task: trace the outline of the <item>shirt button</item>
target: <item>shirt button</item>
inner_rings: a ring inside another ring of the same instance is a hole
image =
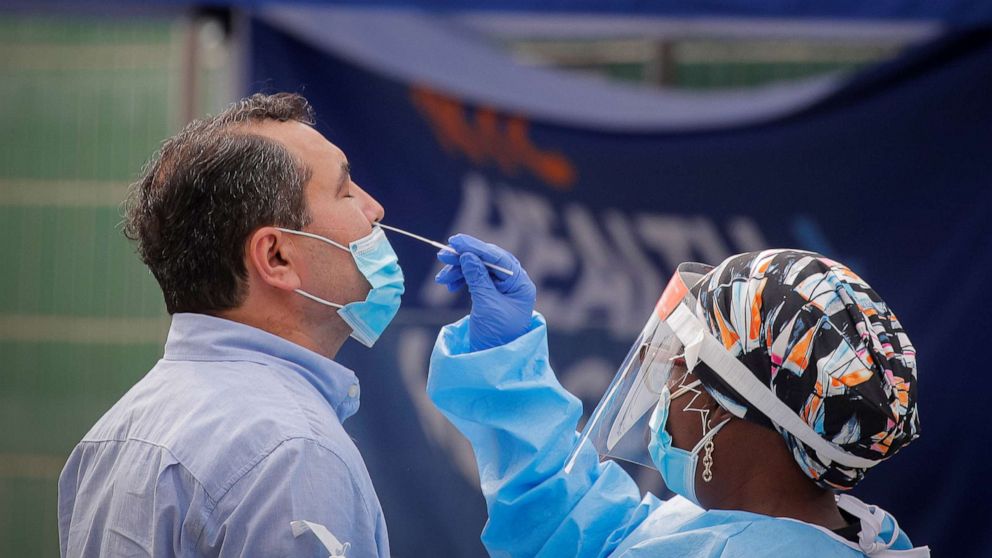
[[[359,388],[358,384],[354,384],[349,387],[347,394],[348,393],[349,398],[354,398],[358,396],[359,392]]]

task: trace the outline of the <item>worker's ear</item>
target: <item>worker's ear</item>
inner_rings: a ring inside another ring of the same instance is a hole
[[[711,399],[713,399],[711,413],[708,427],[711,428],[722,423],[727,420],[737,418],[736,416],[726,409],[718,404],[715,399],[714,400],[710,394]]]
[[[263,282],[278,289],[290,291],[300,288],[302,282],[295,264],[301,260],[298,245],[294,243],[294,238],[274,227],[266,226],[258,229],[252,233],[247,241],[245,261],[250,273],[254,273]]]

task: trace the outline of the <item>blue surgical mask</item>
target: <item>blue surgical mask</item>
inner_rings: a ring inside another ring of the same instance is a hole
[[[398,263],[398,258],[381,228],[375,226],[370,234],[350,243],[348,247],[316,234],[280,228],[284,232],[314,238],[351,253],[359,271],[363,274],[372,287],[365,300],[342,305],[325,300],[301,289],[296,289],[297,293],[319,303],[337,308],[340,316],[352,329],[352,337],[367,347],[372,347],[397,313],[401,303],[401,297],[405,290],[403,273]]]
[[[700,506],[695,491],[695,482],[699,453],[705,446],[730,419],[724,421],[704,434],[691,452],[672,446],[672,438],[666,428],[672,396],[667,384],[661,391],[659,401],[649,422],[651,437],[648,449],[653,462],[660,472],[668,489]]]

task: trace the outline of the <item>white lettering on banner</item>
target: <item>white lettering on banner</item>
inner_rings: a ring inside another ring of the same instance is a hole
[[[538,310],[545,314],[552,328],[566,332],[602,327],[621,340],[636,334],[654,305],[671,271],[682,261],[699,261],[715,264],[734,253],[763,249],[767,246],[757,224],[749,218],[741,216],[731,218],[721,227],[708,217],[626,211],[615,208],[594,208],[572,202],[557,209],[547,198],[502,184],[492,185],[482,176],[473,173],[464,177],[461,203],[449,233],[465,232],[502,246],[517,256],[538,288]],[[450,306],[457,296],[435,286],[430,277],[424,284],[419,296],[426,307]]]

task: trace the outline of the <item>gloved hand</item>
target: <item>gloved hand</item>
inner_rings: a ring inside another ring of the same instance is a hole
[[[435,277],[436,282],[446,285],[450,292],[457,291],[467,284],[472,300],[472,306],[469,322],[469,342],[472,352],[506,344],[527,332],[529,328],[536,299],[536,288],[519,262],[512,254],[492,244],[485,243],[469,235],[458,234],[449,238],[449,244],[459,255],[443,250],[438,252],[438,259],[447,265]],[[512,277],[484,266],[483,262],[495,264],[513,271]]]

